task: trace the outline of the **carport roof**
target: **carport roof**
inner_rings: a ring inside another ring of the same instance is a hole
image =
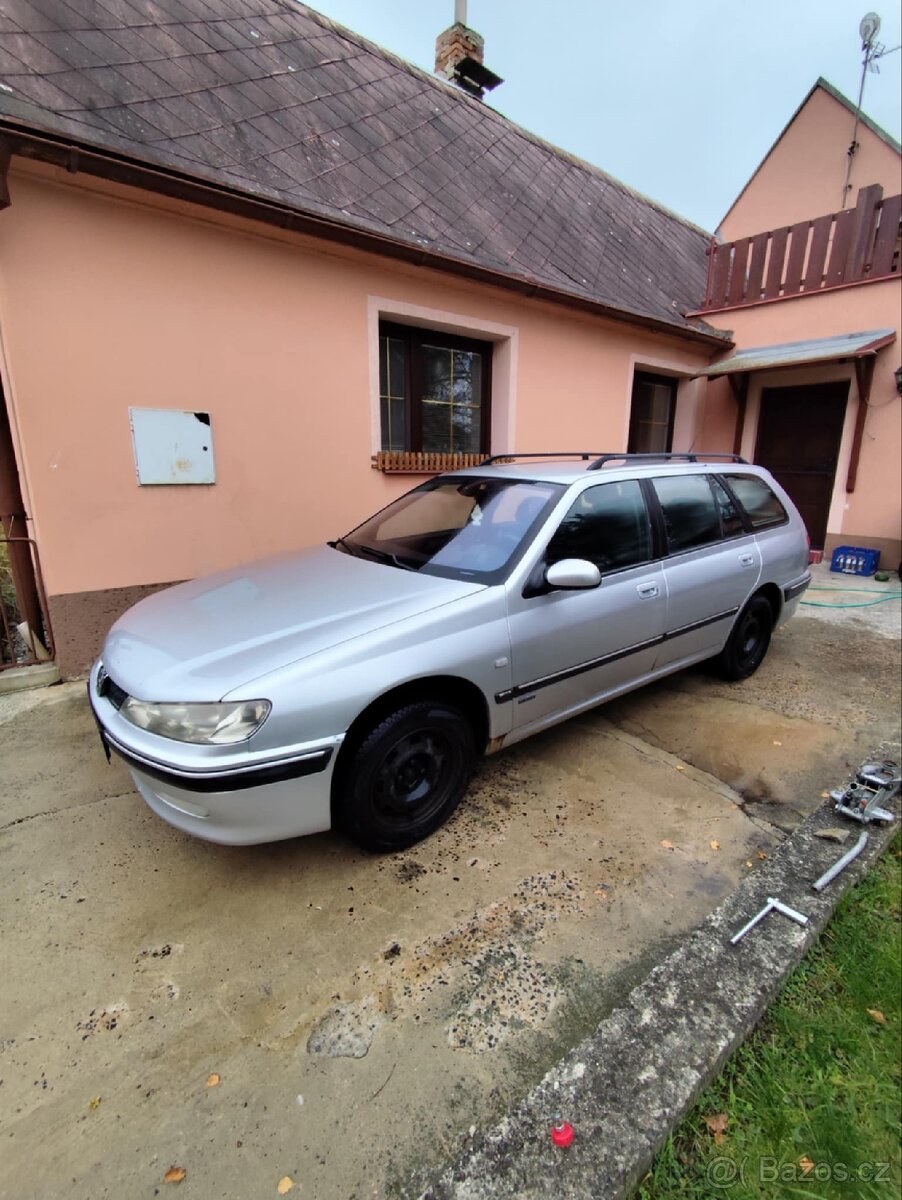
[[[874,353],[895,340],[895,329],[888,328],[833,336],[827,338],[806,340],[738,350],[698,373],[697,377],[717,378],[721,376],[782,367],[796,366],[861,357]]]

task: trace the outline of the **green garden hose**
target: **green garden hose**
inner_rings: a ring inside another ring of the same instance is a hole
[[[807,601],[800,601],[801,605],[840,609],[849,608],[870,607],[888,601],[902,598],[902,591],[882,594],[869,601],[841,603],[837,602]],[[839,593],[860,593],[873,594],[873,589],[818,586],[811,586],[808,591],[825,591]]]

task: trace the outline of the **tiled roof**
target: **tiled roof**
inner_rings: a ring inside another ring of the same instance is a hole
[[[391,240],[684,330],[717,332],[682,313],[698,306],[705,292],[707,234],[596,169],[525,132],[486,104],[438,80],[292,0],[0,0],[0,126],[38,131],[348,225]]]

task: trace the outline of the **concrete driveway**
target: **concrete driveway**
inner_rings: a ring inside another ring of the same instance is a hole
[[[394,857],[366,857],[332,834],[252,849],[215,848],[172,831],[143,807],[121,765],[104,763],[80,684],[0,703],[0,899],[3,969],[0,981],[0,1128],[4,1191],[19,1198],[151,1197],[171,1190],[202,1198],[272,1196],[287,1175],[298,1194],[325,1199],[405,1194],[537,1080],[561,1052],[590,1030],[663,952],[699,923],[865,753],[899,741],[899,640],[895,627],[873,628],[859,617],[827,622],[810,609],[779,635],[759,675],[742,685],[723,685],[694,670],[585,716],[487,762],[455,820],[426,843]],[[183,1183],[163,1183],[172,1165],[186,1170]]]

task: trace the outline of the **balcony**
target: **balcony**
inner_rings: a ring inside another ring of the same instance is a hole
[[[861,189],[855,207],[723,244],[713,241],[708,251],[709,261],[704,306],[689,315],[699,315],[777,301],[900,276],[900,216],[902,212],[902,194],[883,199],[880,184]]]

